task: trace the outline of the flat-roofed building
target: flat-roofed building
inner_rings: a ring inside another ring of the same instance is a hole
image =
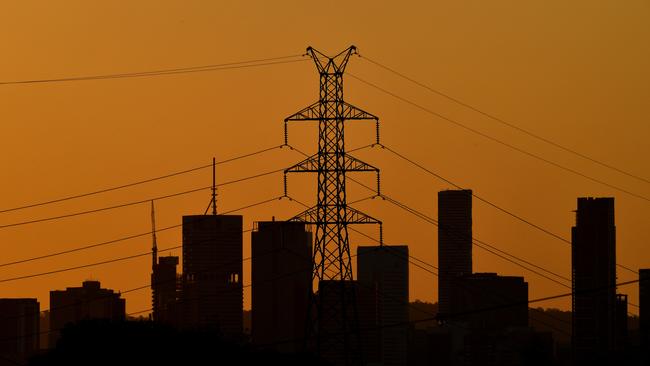
[[[81,287],[69,287],[64,290],[58,290],[50,291],[50,334],[49,347],[56,347],[56,342],[60,336],[60,331],[68,324],[78,322],[85,319],[100,319],[121,320],[125,320],[125,299],[121,298],[121,295],[110,289],[102,289],[99,281],[84,281]]]
[[[251,234],[252,262],[251,274],[252,294],[252,342],[256,345],[267,345],[279,352],[296,352],[301,350],[307,325],[312,276],[312,235],[305,223],[284,221],[258,222]]]
[[[472,274],[472,190],[446,190],[438,192],[438,265],[439,269],[438,282],[439,317],[442,319],[455,308],[452,297],[454,277]]]
[[[181,301],[184,314],[183,320],[184,326],[192,328],[209,328],[218,329],[227,337],[240,337],[243,331],[243,246],[242,215],[193,215],[183,217],[183,288]]]

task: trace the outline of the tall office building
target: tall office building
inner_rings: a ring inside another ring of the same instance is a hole
[[[182,302],[184,317],[183,322],[185,326],[195,328],[209,328],[218,329],[227,337],[237,337],[243,333],[243,300],[242,273],[243,250],[242,215],[193,215],[183,217],[183,281]]]
[[[299,222],[272,221],[257,223],[255,230],[251,233],[252,261],[251,275],[252,283],[252,342],[256,345],[271,345],[277,352],[296,352],[302,349],[306,329],[312,278],[312,233],[306,230],[306,224]]]
[[[577,198],[576,224],[572,229],[572,274],[573,288],[572,311],[572,341],[574,360],[578,364],[594,359],[605,353],[614,351],[616,346],[616,237],[614,214],[614,198]]]
[[[452,284],[454,277],[472,274],[472,190],[447,190],[438,192],[438,256],[439,274],[438,278],[439,292],[439,315],[442,319],[453,310],[454,306],[452,296]]]
[[[646,349],[646,361],[650,363],[650,269],[639,269],[639,312],[640,334],[641,349]]]
[[[360,301],[370,290],[370,294],[375,300],[375,310],[377,335],[379,352],[377,352],[381,364],[386,366],[395,365],[404,365],[408,364],[409,306],[409,255],[408,246],[385,246],[358,246],[357,251],[357,278],[359,289],[358,296]],[[367,329],[367,325],[361,324],[362,329]],[[363,310],[360,305],[359,310]],[[371,323],[370,327],[374,328]]]
[[[119,294],[110,289],[102,289],[99,281],[84,281],[81,287],[69,287],[65,290],[60,290],[50,291],[50,336],[49,343],[50,347],[56,347],[56,342],[60,336],[60,332],[67,324],[77,322],[86,319],[100,319],[121,320],[125,320],[125,299],[121,298]]]
[[[37,299],[26,298],[10,299],[0,299],[0,365],[9,364],[26,364],[29,358],[39,350],[39,332],[40,308]]]
[[[179,280],[177,272],[177,266],[179,263],[179,258],[175,256],[164,256],[158,258],[153,267],[153,272],[151,278],[152,296],[153,320],[162,323],[174,325],[178,325],[179,319],[178,299],[180,294],[179,284]]]

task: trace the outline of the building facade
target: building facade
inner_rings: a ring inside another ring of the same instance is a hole
[[[37,299],[28,298],[8,299],[0,299],[0,365],[9,364],[26,364],[29,358],[37,352],[40,348],[39,342],[40,338],[39,328],[40,312],[40,306]]]
[[[152,299],[152,315],[154,321],[172,325],[179,325],[180,319],[179,307],[180,287],[180,280],[177,271],[177,267],[179,263],[179,258],[175,256],[164,256],[158,258],[156,263],[153,267],[153,272],[151,277]]]
[[[454,307],[451,296],[454,277],[472,274],[472,190],[447,190],[438,192],[438,258],[439,274],[438,278],[439,292],[439,316],[442,320]]]
[[[359,297],[371,296],[374,301],[375,313],[375,324],[361,324],[361,329],[376,328],[375,336],[378,341],[376,345],[378,349],[377,355],[381,364],[387,366],[408,364],[409,308],[409,255],[408,246],[403,245],[397,246],[382,245],[384,246],[358,246],[357,251],[357,278],[359,289]],[[372,304],[372,301],[366,301]]]
[[[252,319],[251,334],[253,344],[263,347],[267,345],[278,352],[296,352],[301,350],[306,330],[312,278],[312,233],[308,231],[305,223],[280,221],[258,222],[256,228],[251,234],[252,264],[251,272],[252,288]]]
[[[583,363],[615,350],[616,346],[616,231],[614,215],[614,198],[577,198],[576,224],[572,229],[572,276],[573,288],[572,311],[572,344],[574,360],[578,364]]]
[[[191,328],[207,328],[218,329],[225,337],[240,337],[243,331],[243,248],[242,215],[193,215],[183,217],[183,286],[182,296],[183,326]]]
[[[100,319],[121,320],[125,320],[125,299],[121,298],[120,294],[110,289],[102,289],[99,281],[84,281],[81,287],[69,287],[64,290],[60,290],[50,291],[50,334],[49,343],[50,347],[56,347],[56,342],[60,336],[60,331],[68,324],[78,322],[85,319]]]
[[[470,330],[475,331],[502,332],[510,328],[523,328],[528,327],[528,284],[523,277],[511,276],[500,276],[495,273],[476,273],[469,275],[456,277],[453,282],[452,297],[457,308],[450,314],[450,318],[466,324]]]

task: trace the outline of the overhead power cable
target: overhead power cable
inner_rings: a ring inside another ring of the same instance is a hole
[[[571,282],[570,278],[562,275],[507,252],[500,249],[486,242],[473,237],[472,244],[494,255],[512,263],[528,271],[536,274],[542,277],[566,288],[572,288],[568,284],[557,280],[524,265],[519,262],[529,265],[569,283]],[[380,194],[375,189],[364,184],[355,179],[348,176],[347,178],[353,182],[378,195],[392,204],[408,212],[433,225],[438,226],[438,221],[384,194]],[[409,159],[410,162],[415,163],[420,168],[458,188],[462,188],[461,187],[441,176],[431,171]],[[298,149],[292,148],[304,156],[308,155]],[[383,147],[397,154],[399,154],[393,150],[380,144],[378,145]],[[629,306],[638,307],[638,305],[628,302]],[[434,265],[426,264],[432,267],[438,269]],[[399,156],[408,160],[404,155]],[[354,231],[359,232],[353,228],[350,228]],[[489,203],[495,207],[499,206]]]
[[[153,231],[147,231],[110,240],[86,245],[65,250],[17,260],[3,263],[0,263],[0,268],[23,263],[54,257],[67,254],[90,249],[119,243],[125,241],[137,238],[151,235]],[[245,155],[225,160],[216,164],[232,161],[243,157],[270,150],[277,147],[272,147],[258,152]],[[182,223],[161,228],[155,230],[156,233],[178,228],[182,226]],[[352,150],[359,150],[371,147],[371,145],[366,145]],[[236,181],[241,181],[258,177],[258,175],[237,180]],[[225,184],[231,184],[235,181],[222,183]],[[204,166],[207,167],[212,167],[212,164]],[[118,189],[116,186],[109,189]],[[292,200],[291,196],[286,198]],[[368,198],[364,198],[363,200],[370,199]],[[289,148],[293,149],[292,147],[288,146]],[[131,184],[138,184],[137,182]]]
[[[200,166],[159,176],[116,186],[106,188],[85,193],[67,196],[42,202],[32,203],[16,207],[0,210],[0,213],[4,213],[40,206],[76,199],[89,196],[96,195],[122,189],[139,185],[173,177],[213,167],[213,163]],[[216,162],[216,165],[232,162],[237,160],[271,151],[282,147],[285,145],[279,145],[259,150]]]
[[[80,81],[114,79],[144,77],[150,77],[166,75],[185,74],[189,73],[206,72],[235,69],[256,67],[290,63],[303,62],[308,61],[302,58],[291,60],[291,58],[296,58],[302,55],[290,55],[285,56],[234,62],[196,66],[162,69],[138,72],[122,73],[104,74],[56,78],[4,81],[0,81],[0,86],[7,85],[32,84],[51,83]]]
[[[422,105],[412,101],[388,90],[376,84],[369,82],[348,72],[347,75],[392,97],[417,108],[431,115],[446,121],[465,130],[518,152],[565,171],[618,191],[645,201],[650,203],[650,198],[640,194],[635,193],[629,190],[590,176],[586,174],[553,161],[523,149],[487,134],[432,110]]]
[[[504,208],[478,195],[472,190],[472,196],[479,200],[496,209],[530,226],[552,237],[569,245],[572,245],[571,241],[540,226],[527,219]],[[387,150],[398,157],[432,176],[449,184],[458,189],[465,189],[449,179],[444,177],[401,153],[385,145],[377,144],[383,149]],[[638,272],[622,264],[617,263],[617,266],[633,273],[638,274]]]
[[[146,252],[123,257],[113,258],[108,260],[80,265],[79,266],[67,267],[55,270],[31,274],[10,278],[0,279],[0,283],[11,282],[31,278],[38,277],[85,268],[97,266],[111,263],[124,261],[150,255],[153,251],[148,251]],[[284,198],[286,196],[280,196],[261,201],[255,203],[222,213],[222,214],[226,214],[246,209],[264,204]],[[182,248],[182,244],[181,246],[176,246],[160,249],[160,251],[168,251]],[[249,229],[244,232],[252,231],[252,229]]]
[[[392,68],[382,64],[377,61],[367,57],[358,55],[363,59],[404,79],[420,87],[480,114],[503,125],[543,142],[554,147],[599,165],[627,176],[646,183],[650,183],[650,179],[645,178],[616,167],[612,165],[582,153],[537,134],[505,120],[478,108],[450,95],[414,79]]]
[[[51,308],[42,310],[38,312],[26,313],[14,316],[0,317],[0,320],[5,320],[25,318],[49,311],[54,311],[77,306],[79,304],[71,303]],[[244,258],[240,261],[225,263],[216,267],[225,267],[233,264],[240,263],[281,251],[286,250],[285,248],[280,248],[263,253],[255,257],[251,256]],[[48,331],[27,334],[19,336],[0,339],[0,342],[2,342],[49,333],[63,329],[51,329]],[[116,291],[121,295],[151,288],[151,283],[126,290]],[[280,278],[312,270],[308,269],[294,272],[282,275],[275,278],[270,278],[259,282],[264,283],[274,281]],[[103,294],[88,300],[88,302],[99,301],[111,297],[114,293],[110,294]],[[215,293],[207,296],[217,295],[221,295],[225,293],[239,290],[236,288],[230,288],[223,291],[218,291]],[[127,313],[127,316],[138,314],[153,310],[153,308],[147,308],[149,309]],[[192,297],[194,298],[183,299],[183,301],[196,301],[203,297]],[[203,271],[198,271],[197,274],[214,271],[215,267],[209,270]],[[252,283],[242,285],[242,289],[244,288],[251,287]],[[252,231],[253,229],[243,230],[243,233]],[[169,281],[161,281],[160,284],[169,283]]]
[[[19,222],[8,224],[0,225],[0,229],[25,225],[55,220],[94,213],[104,211],[131,206],[148,203],[155,201],[193,193],[213,188],[210,186],[206,186],[184,191],[156,197],[110,206],[100,208],[61,215]],[[276,173],[283,171],[284,169],[275,170],[225,182],[217,184],[216,186],[224,186]]]
[[[438,276],[438,273],[431,270],[418,263],[421,263],[438,271],[438,267],[409,254],[408,258],[404,258],[412,265],[434,275],[434,276]],[[380,244],[383,244],[378,240],[358,230],[353,227],[348,227],[348,229],[355,232]],[[384,196],[376,194],[372,196],[361,199],[348,203],[349,205],[378,197],[385,199],[391,199]],[[537,309],[529,308],[533,311],[541,313],[546,316],[552,318],[556,320],[564,321],[549,314],[543,312]],[[550,327],[554,328],[559,331],[563,332],[563,330],[556,328],[540,319],[536,319],[538,322],[543,323]],[[292,199],[307,209],[309,206],[302,202],[295,199]],[[362,186],[374,192],[371,188],[361,184]],[[390,246],[384,246],[384,248],[390,250]],[[356,183],[360,184],[360,183],[355,180],[348,177]],[[398,255],[392,252],[389,254]],[[564,286],[570,289],[570,286]],[[557,274],[550,272],[551,273],[557,276]],[[509,258],[503,258],[507,260]],[[542,270],[546,270],[540,267]],[[420,262],[416,263],[415,261]],[[299,151],[299,149],[298,152],[303,153]],[[399,256],[401,257],[401,253]]]
[[[570,288],[571,287],[558,280],[527,266],[521,263],[525,263],[551,275],[566,281],[567,278],[554,272],[532,263],[500,249],[484,241],[479,240],[474,237],[470,239],[473,245],[529,271],[558,284],[564,287]],[[381,194],[375,189],[364,184],[353,178],[348,176],[347,179],[361,186],[387,200],[391,203],[433,225],[438,226],[438,221],[393,199],[385,194]],[[303,155],[307,156],[307,154],[299,150],[294,148],[294,150]]]
[[[579,293],[581,294],[592,293],[606,290],[610,287],[594,288],[579,292],[571,292],[545,297],[518,302],[512,302],[495,306],[485,307],[450,314],[449,318],[455,318],[464,317],[469,315],[488,312],[536,303],[572,296]],[[418,323],[429,322],[438,320],[438,316],[434,316],[420,319],[381,325],[376,329],[383,329],[408,325],[413,325]],[[267,347],[282,344],[304,341],[304,337],[288,339],[275,342],[258,345],[258,347]],[[641,278],[635,280],[627,281],[614,284],[613,287],[624,286],[631,284],[640,282]],[[348,331],[344,334],[348,334],[352,331]],[[418,307],[417,311],[422,311]],[[533,309],[531,306],[529,309]]]

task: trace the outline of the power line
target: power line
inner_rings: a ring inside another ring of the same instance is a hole
[[[23,314],[16,316],[4,317],[0,319],[16,319],[31,316],[45,312],[74,306],[77,304],[68,304],[57,307],[42,310],[37,313]],[[308,268],[281,275],[264,281],[260,281],[260,283],[270,282],[285,277],[290,276],[304,272],[311,271],[311,268]],[[40,332],[20,336],[2,339],[0,339],[0,342],[14,339],[18,339],[37,335],[50,333],[62,329],[52,329],[48,331]],[[120,294],[124,294],[139,291],[150,288],[151,284],[145,285],[117,292]],[[257,256],[258,257],[268,255],[283,250],[289,250],[286,248],[275,249]],[[126,314],[127,316],[147,312],[153,310],[153,308],[149,308],[147,309]],[[293,197],[285,196],[281,196],[266,201],[271,201],[284,198],[294,201]],[[91,301],[97,301],[106,298],[106,295],[102,295],[90,300]],[[197,297],[186,299],[182,301],[194,301],[200,299]],[[216,295],[235,290],[233,289],[228,289],[224,291],[219,291]],[[242,262],[254,259],[255,258],[251,256],[242,259]],[[239,263],[240,261],[227,263],[217,267],[227,266],[235,263]],[[242,288],[252,287],[252,282],[246,285],[242,285]],[[224,214],[230,213],[243,208],[241,208],[223,213]],[[253,229],[243,230],[242,233],[253,231]],[[199,271],[198,273],[206,272],[211,270],[207,270],[205,271]],[[244,207],[250,207],[258,204],[254,204]],[[303,205],[304,204],[296,200],[295,201]],[[355,254],[350,256],[353,257],[358,256]],[[166,283],[170,281],[164,281],[160,283]]]
[[[502,207],[472,192],[472,196],[479,200],[516,219],[536,229],[569,245],[572,245],[572,242],[559,235],[534,223],[533,222]],[[423,165],[411,159],[389,147],[381,144],[377,144],[383,149],[387,150],[402,159],[429,174],[459,189],[463,189],[463,187],[423,166]],[[619,267],[627,270],[638,275],[638,272],[624,265],[617,263]]]
[[[66,308],[77,306],[79,304],[71,303],[51,308],[42,310],[36,313],[22,314],[16,316],[2,317],[0,320],[18,319],[32,316],[49,311],[60,310]],[[0,342],[11,340],[24,338],[46,334],[62,330],[62,328],[58,329],[51,329],[47,331],[38,332],[9,338],[0,339]],[[152,288],[150,282],[149,284],[122,291],[117,291],[120,295]],[[285,276],[297,274],[309,270],[309,269],[294,272],[259,282],[262,283],[269,282]],[[112,296],[113,294],[97,296],[89,300],[89,302],[98,301]],[[129,316],[154,310],[152,307],[144,310],[124,314]],[[269,251],[255,257],[265,256],[286,249],[284,248]],[[217,266],[218,269],[233,264],[240,263],[240,260],[228,263]],[[230,288],[223,291],[217,291],[217,293],[212,295],[218,295],[232,291],[239,290]],[[194,297],[192,298],[187,298],[179,302],[190,301],[195,301],[201,299],[198,297]],[[241,260],[241,263],[255,259],[252,255]],[[252,282],[246,285],[242,285],[242,289],[252,286]],[[215,269],[213,267],[211,270],[207,270],[196,272],[199,273],[208,272]],[[241,232],[243,233],[252,231],[254,229],[249,229]],[[167,283],[171,281],[163,281],[160,283]],[[203,243],[210,242],[209,240],[201,243]],[[172,281],[175,282],[176,278]]]
[[[494,121],[518,131],[545,143],[569,153],[617,172],[649,184],[650,180],[626,171],[577,151],[534,133],[515,124],[504,120],[490,113],[484,111],[447,94],[430,86],[420,82],[396,70],[367,57],[361,57],[369,62],[419,86],[431,92],[443,97],[456,103],[473,111],[483,115]]]
[[[25,221],[2,225],[0,225],[0,229],[25,225],[55,220],[105,211],[120,208],[147,203],[153,201],[165,199],[188,194],[193,193],[213,188],[211,185],[206,187],[202,187],[184,191],[142,200],[134,201],[112,206],[103,207],[101,208],[77,212],[61,215]],[[237,183],[248,180],[253,179],[283,171],[285,169],[279,169],[250,176],[217,184],[217,186],[223,186]]]
[[[525,263],[531,263],[514,255],[510,254],[482,241],[480,241],[475,238],[471,238],[473,245],[516,265],[564,287],[569,288],[571,287],[566,284],[517,262],[518,261]],[[438,221],[400,202],[382,194],[384,198],[391,203],[435,226],[440,227]],[[537,265],[531,264],[533,266],[555,276],[561,277],[561,276],[551,271]],[[497,251],[503,253],[510,257],[515,258],[515,260],[509,258],[494,251]]]
[[[505,251],[501,250],[490,244],[472,237],[472,244],[490,253],[514,264],[520,267],[567,288],[571,289],[571,286],[556,280],[523,265],[511,259],[497,253],[485,247],[488,247],[493,249],[517,260],[532,266],[552,275],[556,276],[567,281],[571,281],[570,279],[547,269],[520,258]],[[435,226],[442,228],[444,230],[448,230],[443,227],[440,227],[438,221],[404,204],[392,198],[382,194],[381,196],[393,204]],[[628,302],[628,304],[634,307],[639,307],[638,305]]]
[[[543,271],[566,280],[567,278],[544,268],[531,263],[507,252],[501,250],[492,245],[474,238],[469,238],[472,240],[472,244],[492,254],[510,262],[520,267],[558,284],[565,287],[570,288],[568,285],[541,273],[509,258],[503,256],[493,251],[495,250],[505,254],[510,257],[522,262],[527,263]],[[405,205],[398,201],[378,192],[374,189],[350,177],[346,177],[351,181],[375,193],[381,197],[387,200],[391,203],[428,222],[438,227],[438,221],[420,212]],[[307,157],[306,153],[294,148],[294,150]],[[488,247],[493,249],[488,249]]]
[[[386,249],[388,253],[401,259],[405,259],[409,263],[425,270],[435,276],[438,276],[438,274],[414,263],[408,258],[415,258],[410,255],[406,258],[399,253],[391,249],[390,246],[382,246],[374,248],[377,250],[380,248]],[[402,304],[421,312],[427,313],[434,316],[431,320],[436,320],[438,319],[437,315],[416,307],[407,300],[405,303],[402,299],[398,299]],[[369,287],[358,281],[357,280],[357,285],[368,288],[376,292],[380,296],[384,298],[389,297],[395,299],[395,297],[387,295],[375,287]],[[555,317],[540,310],[530,307],[526,307],[529,309],[561,322],[567,323],[565,320]],[[568,334],[565,330],[556,327],[538,318],[536,319],[532,319],[538,322],[563,333]],[[354,231],[369,238],[374,241],[381,244],[378,240],[366,234],[355,229],[351,229]],[[292,254],[303,257],[296,253],[286,248],[284,248]],[[310,207],[305,204],[295,199],[295,201],[306,207]],[[301,339],[295,339],[291,341],[296,341]],[[358,253],[353,256],[359,256],[359,253]],[[260,345],[264,347],[269,345]],[[411,322],[403,323],[404,325]],[[435,268],[435,266],[428,264],[431,266]]]
[[[0,320],[16,319],[31,316],[48,311],[57,310],[77,305],[75,304],[67,304],[53,308],[40,310],[38,313],[24,314],[7,317],[0,317]],[[117,291],[120,295],[152,288],[151,287],[151,283],[148,284],[124,290]],[[256,203],[256,204],[249,205],[225,212],[224,214],[228,214],[234,212],[250,207],[283,198],[287,198],[292,201],[291,197],[282,196],[282,197],[272,199]],[[240,263],[240,261],[233,261],[228,263],[222,264],[207,270],[198,271],[197,274],[213,271],[216,268],[226,267],[230,265]],[[98,301],[113,295],[101,295],[89,300],[92,301]],[[192,218],[193,220],[200,221],[206,219],[210,215],[203,215],[202,217],[196,218]],[[258,257],[274,253],[279,250],[274,250],[258,255]],[[158,284],[163,284],[177,281],[174,279],[173,280],[161,281]],[[252,256],[243,258],[241,262],[252,260]],[[212,242],[208,240],[205,240],[198,243],[201,245]],[[242,234],[253,231],[255,229],[247,229],[242,231]],[[281,251],[284,248],[280,248]]]
[[[396,94],[386,89],[358,77],[348,72],[349,76],[388,95],[417,108],[425,112],[464,129],[472,133],[497,143],[510,149],[566,171],[618,191],[645,201],[650,202],[650,198],[633,192],[623,188],[593,177],[540,156],[518,147],[468,126],[458,121],[445,116],[419,104]]]
[[[551,300],[571,296],[577,292],[570,292],[552,296],[528,300],[525,302],[514,302],[497,306],[475,309],[469,311],[459,312],[450,315],[449,317],[460,317],[478,313],[493,311],[528,304],[548,301]],[[425,322],[429,322],[438,320],[437,316],[421,319],[382,325],[376,328],[382,329],[406,325],[410,325]],[[303,338],[296,338],[288,340],[284,340],[276,342],[259,345],[257,347],[266,347],[281,344],[296,342],[305,339]],[[614,287],[619,286],[623,286],[642,281],[638,279],[619,283],[613,285]],[[580,293],[585,293],[596,292],[605,290],[610,287],[608,285],[607,287],[590,289],[585,291],[581,291]],[[422,309],[416,309],[420,311]]]
[[[124,241],[141,237],[151,235],[152,231],[131,235],[97,243],[86,245],[79,247],[66,250],[33,257],[26,258],[15,261],[0,264],[0,268],[47,258],[53,257],[94,248],[118,243]],[[177,224],[155,230],[155,232],[160,232],[181,227],[183,224]],[[221,163],[241,158],[242,157],[237,157],[219,162]],[[352,202],[350,203],[355,203],[372,198],[373,197],[367,197],[360,200]],[[365,149],[371,145],[367,145],[362,147],[354,149],[355,150]],[[233,181],[222,183],[225,184],[232,184]],[[289,196],[285,197],[290,200],[294,200]],[[210,167],[213,165],[208,165],[204,167]],[[267,151],[268,149],[259,151]],[[250,156],[251,154],[245,155]],[[288,146],[292,149],[294,148]]]
[[[71,77],[40,79],[6,81],[0,82],[0,86],[5,85],[34,84],[96,80],[159,76],[164,75],[169,75],[226,70],[255,67],[307,61],[306,59],[288,60],[286,59],[295,58],[302,55],[291,55],[278,57],[253,60],[235,62],[178,68],[163,69],[148,71],[125,73],[106,74]]]
[[[67,196],[42,202],[33,203],[11,208],[0,210],[0,214],[13,211],[56,203],[60,202],[99,194],[122,189],[172,177],[212,167],[212,164],[208,164],[159,176],[142,180],[111,187],[85,193]],[[216,162],[217,165],[223,164],[270,151],[284,147],[282,145],[275,146],[259,150],[254,152],[241,155],[224,160]]]
[[[438,276],[438,273],[434,272],[411,260],[412,259],[424,264],[425,265],[434,268],[435,270],[439,270],[438,267],[409,254],[407,260],[410,264],[434,275],[434,276]],[[350,227],[349,229],[359,234],[376,242],[377,243],[382,244],[380,241],[364,233],[357,229]],[[385,199],[390,199],[383,196],[380,194],[358,200],[350,203],[351,204],[364,201],[368,199],[373,199],[376,197],[381,197]],[[534,311],[541,313],[547,316],[556,320],[564,321],[549,314],[543,312],[537,309],[529,308]],[[535,320],[561,332],[564,332],[564,330],[558,329],[551,325],[539,319]],[[307,208],[309,208],[309,206],[300,201],[293,199],[295,201]],[[530,264],[543,270],[546,270],[531,263]],[[370,190],[375,191],[362,184],[361,185]],[[384,246],[384,248],[390,250],[390,246]],[[361,184],[353,179],[352,179],[356,184]],[[572,288],[568,286],[564,285],[566,288]],[[435,226],[439,225],[436,221]],[[417,214],[414,212],[410,212],[417,215],[419,212]],[[558,277],[560,275],[554,274]],[[507,260],[509,258],[503,258]],[[526,263],[530,263],[525,261],[524,261]],[[301,153],[303,152],[297,151]],[[476,243],[472,243],[476,245]],[[497,248],[493,248],[497,250]],[[549,272],[553,274],[553,272]],[[548,277],[545,278],[549,279]]]
[[[149,251],[129,256],[121,257],[93,263],[90,263],[72,267],[68,267],[51,271],[37,273],[10,278],[0,279],[0,283],[10,282],[53,274],[91,267],[106,264],[128,260],[150,255],[153,251]],[[226,212],[222,213],[225,214],[246,209],[282,199],[285,196],[280,196],[261,201]],[[181,246],[176,246],[160,249],[160,251],[175,250],[183,247]],[[251,231],[251,229],[246,231]]]
[[[484,241],[474,238],[470,238],[473,245],[529,271],[558,284],[566,288],[572,287],[557,280],[525,266],[513,260],[493,251],[497,251],[514,259],[532,266],[552,275],[570,282],[571,280],[565,276],[559,274],[502,250]],[[378,192],[374,189],[350,177],[346,177],[355,183],[371,191],[376,193],[381,197],[391,203],[433,225],[439,226],[439,223],[434,219],[396,200]],[[409,159],[407,160],[415,164],[420,168],[441,179],[459,188],[459,186],[443,177],[442,177]],[[379,144],[381,147],[398,154],[397,152],[383,145]],[[307,154],[297,149],[292,149],[307,157]],[[638,305],[628,302],[628,304],[638,308]],[[407,158],[400,154],[399,156],[406,160]],[[490,203],[493,207],[499,207],[495,205]],[[622,267],[631,270],[623,265]],[[503,211],[508,212],[503,209],[499,208]],[[559,235],[558,238],[562,239]],[[446,230],[446,228],[441,229]]]

